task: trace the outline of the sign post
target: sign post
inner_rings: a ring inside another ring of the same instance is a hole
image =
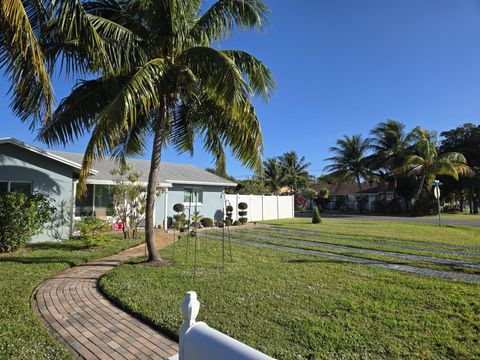
[[[438,210],[438,215],[439,227],[441,227],[442,226],[441,215],[440,196],[441,194],[440,190],[440,186],[443,185],[439,180],[435,180],[434,183],[434,195],[437,200]]]

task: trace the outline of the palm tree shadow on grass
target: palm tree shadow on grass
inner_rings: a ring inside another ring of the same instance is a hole
[[[0,256],[0,263],[5,262],[12,262],[24,264],[59,264],[63,263],[68,265],[70,267],[76,266],[77,262],[72,261],[64,257],[52,256],[33,257],[17,256]]]
[[[92,248],[85,244],[75,243],[67,241],[58,242],[52,242],[36,243],[30,244],[26,247],[28,251],[29,250],[50,250],[71,251],[78,251]]]

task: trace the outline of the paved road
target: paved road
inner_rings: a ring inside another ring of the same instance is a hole
[[[37,309],[41,317],[60,341],[71,351],[75,358],[92,360],[97,359],[121,360],[132,359],[168,359],[179,352],[177,344],[168,337],[109,302],[98,289],[97,282],[102,275],[121,263],[144,254],[144,244],[114,255],[63,271],[39,285],[34,293],[33,304]],[[159,247],[167,245],[159,243]]]
[[[433,218],[425,217],[415,217],[385,216],[367,215],[345,214],[335,214],[321,213],[322,217],[329,218],[334,218],[349,219],[371,221],[383,221],[404,222],[421,223],[425,223],[438,224],[438,218],[432,217]],[[480,214],[477,219],[461,219],[443,218],[443,224],[448,225],[467,226],[480,227]],[[296,217],[311,217],[311,214],[296,214]]]

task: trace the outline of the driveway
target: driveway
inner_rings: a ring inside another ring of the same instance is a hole
[[[423,223],[438,224],[438,217],[412,217],[390,216],[365,215],[349,214],[335,214],[321,213],[321,216],[327,218],[334,218],[349,219],[365,221],[381,221],[400,222]],[[442,223],[445,225],[470,226],[476,227],[480,227],[480,216],[478,216],[478,220],[476,219],[455,219],[449,218],[447,214],[446,216],[442,217]],[[311,217],[311,214],[296,214],[295,217]]]

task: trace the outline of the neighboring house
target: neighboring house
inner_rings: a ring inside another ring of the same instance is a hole
[[[359,198],[365,198],[365,210],[373,211],[375,202],[383,199],[390,200],[393,198],[393,192],[384,186],[374,185],[367,182],[362,183],[362,192],[360,193],[358,184],[354,183],[326,184],[322,183],[312,184],[310,187],[317,192],[322,189],[326,189],[329,191],[328,206],[327,204],[328,209],[338,209],[344,207],[351,210],[355,210],[359,209]]]
[[[70,237],[74,217],[94,215],[104,217],[111,214],[111,197],[107,187],[116,185],[110,171],[117,166],[113,159],[105,159],[94,162],[90,176],[87,182],[87,193],[80,199],[76,199],[76,187],[84,154],[43,150],[12,138],[0,138],[0,192],[13,191],[30,192],[34,191],[44,193],[53,199],[57,210],[53,220],[41,235],[35,237],[34,241],[43,241],[51,239],[64,239]],[[192,211],[196,208],[203,216],[218,220],[223,218],[225,199],[224,189],[237,184],[189,164],[161,163],[160,177],[154,217],[156,226],[167,226],[174,214],[173,205],[182,202],[187,208],[191,205]],[[150,160],[127,160],[133,170],[142,174],[137,183],[147,185]],[[196,200],[193,194],[197,194]]]

